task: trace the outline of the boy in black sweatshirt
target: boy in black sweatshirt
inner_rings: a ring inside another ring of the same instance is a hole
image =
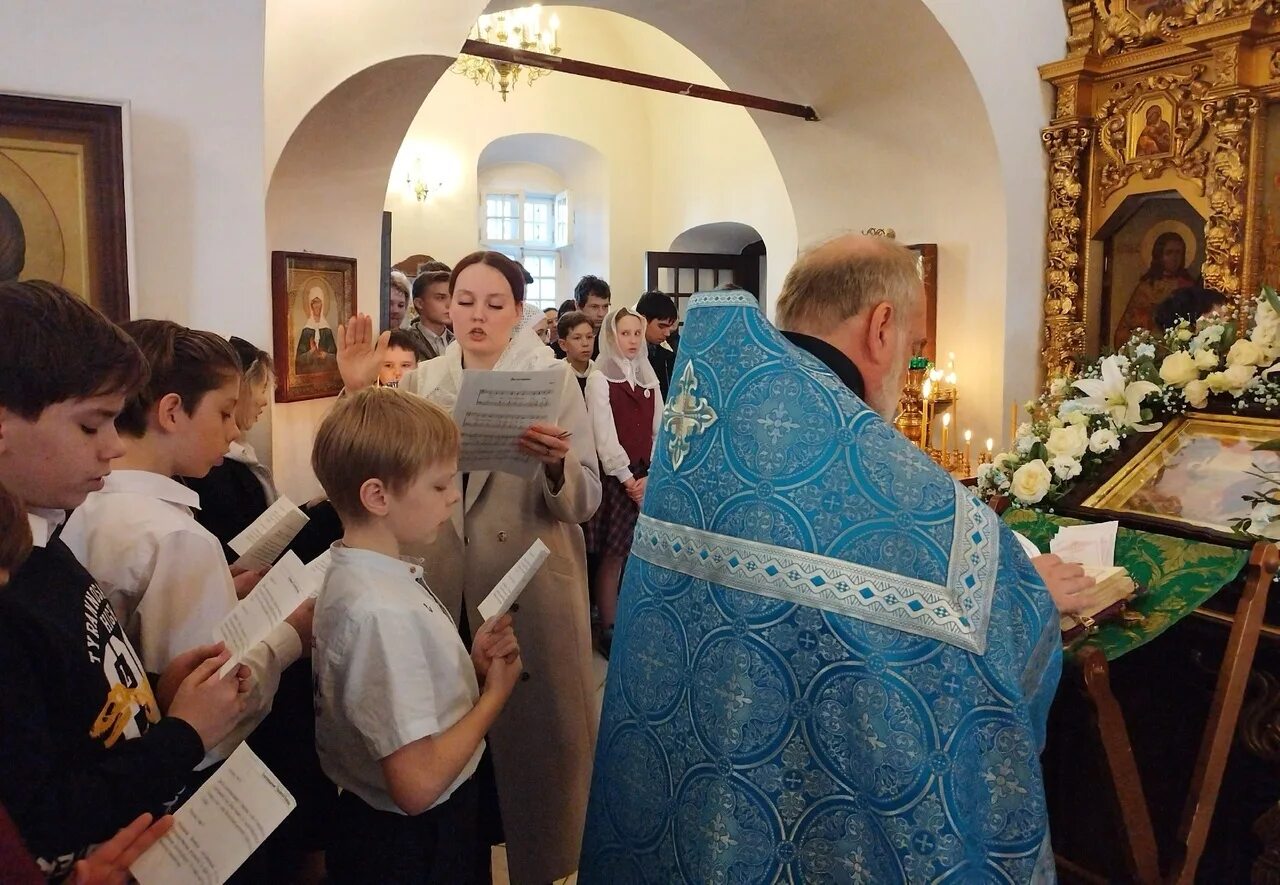
[[[93,844],[107,839],[144,812],[159,812],[179,795],[206,751],[227,735],[242,711],[240,671],[219,679],[216,671],[229,657],[219,646],[204,646],[179,656],[153,687],[101,590],[57,536],[66,513],[101,485],[113,459],[123,453],[113,424],[127,397],[146,379],[147,367],[134,342],[85,302],[54,285],[40,282],[0,283],[0,482],[27,505],[34,549],[0,596],[0,799],[46,876],[60,879]]]

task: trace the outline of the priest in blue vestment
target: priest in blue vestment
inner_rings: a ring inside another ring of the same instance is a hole
[[[746,292],[712,292],[693,298],[622,592],[597,749],[579,881],[587,885],[638,883],[1052,882],[1054,873],[1039,755],[1062,660],[1058,616],[1044,583],[1014,536],[993,513],[888,424],[914,335],[923,324],[923,297],[913,253],[888,241],[845,238],[803,257],[786,281],[778,312],[796,321],[780,334]],[[851,356],[877,370],[862,390]]]

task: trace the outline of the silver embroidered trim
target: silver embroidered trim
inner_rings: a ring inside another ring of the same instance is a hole
[[[963,544],[953,551],[953,576],[961,580],[950,588],[829,557],[668,523],[642,514],[638,519],[632,553],[646,562],[700,579],[766,597],[791,602],[941,641],[979,654],[984,653],[995,571],[998,561],[998,531],[979,532],[980,506],[966,494],[957,496],[957,526],[965,526],[971,536],[982,533],[981,543]],[[958,551],[971,552],[957,568]]]

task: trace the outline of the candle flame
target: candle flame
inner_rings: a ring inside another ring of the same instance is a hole
[[[972,441],[972,431],[967,429],[964,433],[964,438],[967,444]]]
[[[943,417],[943,427],[949,427],[951,420],[951,416],[950,412],[946,412]]]
[[[922,396],[926,401],[930,398],[932,390],[932,379],[926,379],[922,388]]]
[[[994,443],[993,438],[988,438],[986,442],[986,447],[989,454],[993,451]]]

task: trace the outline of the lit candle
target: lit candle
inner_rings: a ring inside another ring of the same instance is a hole
[[[926,377],[922,387],[922,410],[920,434],[920,444],[921,448],[927,450],[929,441],[930,421],[930,399],[932,391],[932,380]]]
[[[986,442],[986,448],[989,455],[993,454],[994,442],[993,438],[988,438]]]
[[[1013,449],[1016,440],[1017,420],[1018,407],[1016,401],[1011,404],[1010,432],[1009,435],[1009,450]]]
[[[948,445],[949,428],[951,421],[951,412],[945,412],[942,421],[943,428],[942,433],[942,451],[945,455],[949,450]]]
[[[558,32],[560,28],[560,21],[557,14],[552,14],[550,21],[551,37],[552,49],[559,49],[558,36]]]

